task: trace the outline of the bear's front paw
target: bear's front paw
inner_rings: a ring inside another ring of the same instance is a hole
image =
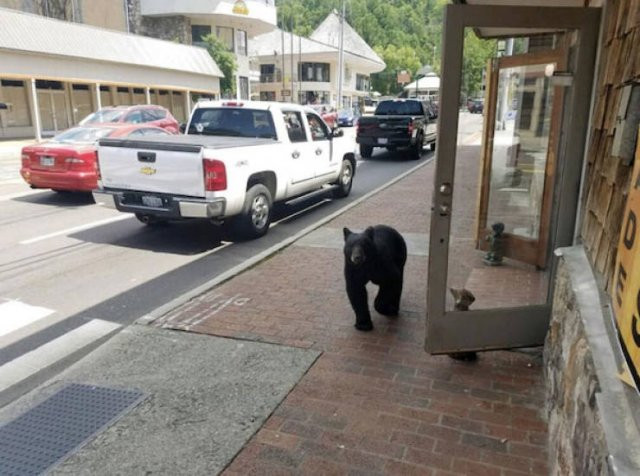
[[[373,330],[373,324],[371,320],[370,319],[368,320],[356,321],[355,326],[356,329],[362,331],[369,331]]]

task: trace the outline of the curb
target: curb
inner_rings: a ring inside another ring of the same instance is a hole
[[[367,193],[361,197],[288,238],[221,274],[215,278],[181,295],[169,302],[155,309],[135,320],[133,324],[147,325],[158,319],[191,300],[241,273],[274,254],[337,217],[358,205],[372,196],[386,189],[423,167],[435,160],[435,154],[422,163],[397,176],[389,182]]]

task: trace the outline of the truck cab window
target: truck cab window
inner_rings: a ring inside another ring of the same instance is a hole
[[[289,138],[291,142],[303,142],[307,141],[306,133],[303,125],[301,113],[293,111],[283,111],[282,113],[287,130]]]
[[[330,133],[325,123],[316,115],[311,113],[307,113],[307,119],[311,133],[312,139],[314,141],[324,140],[328,140],[330,136]]]

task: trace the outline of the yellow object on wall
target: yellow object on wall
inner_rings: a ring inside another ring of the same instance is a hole
[[[635,371],[636,376],[640,375],[640,142],[637,148],[631,183],[618,245],[614,277],[614,284],[611,291],[618,330],[629,360],[629,364]]]

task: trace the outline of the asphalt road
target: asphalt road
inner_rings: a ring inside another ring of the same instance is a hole
[[[145,227],[132,216],[97,207],[90,196],[79,194],[62,194],[46,191],[3,201],[0,216],[0,303],[11,303],[12,319],[25,315],[21,323],[9,325],[0,336],[0,366],[93,319],[98,319],[127,325],[143,315],[219,275],[334,212],[420,163],[431,158],[434,153],[425,150],[421,161],[404,160],[402,155],[379,151],[371,159],[359,162],[352,192],[346,199],[332,200],[328,194],[311,198],[298,204],[277,206],[273,226],[264,238],[246,242],[238,241],[226,228],[195,220],[158,227]],[[33,315],[45,315],[36,320]]]

